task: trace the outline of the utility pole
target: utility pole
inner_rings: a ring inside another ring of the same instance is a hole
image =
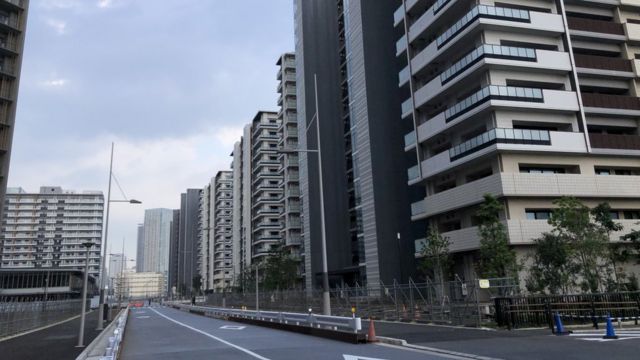
[[[90,242],[86,242],[82,244],[86,249],[85,266],[82,295],[81,314],[81,320],[77,347],[84,347],[84,338],[85,318],[86,312],[87,292],[88,282],[89,260],[90,249],[94,244]]]

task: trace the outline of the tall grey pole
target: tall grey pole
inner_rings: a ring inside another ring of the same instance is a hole
[[[326,233],[325,214],[324,197],[323,180],[322,163],[319,118],[318,95],[317,74],[314,74],[315,105],[316,109],[317,146],[318,161],[319,183],[320,196],[321,218],[322,251],[322,263],[323,271],[322,275],[323,297],[323,314],[330,316],[331,314],[330,295],[329,290],[328,267],[327,250]]]
[[[110,159],[109,176],[107,197],[106,206],[106,214],[104,228],[104,237],[101,249],[103,251],[99,268],[100,279],[99,283],[100,287],[99,291],[100,295],[98,318],[98,324],[96,330],[103,330],[104,308],[105,301],[104,284],[105,266],[108,237],[109,214],[111,198],[111,193],[112,173],[113,163],[114,143],[112,142]]]
[[[87,292],[88,279],[89,261],[89,256],[91,245],[90,243],[83,244],[86,248],[85,267],[83,285],[82,299],[81,310],[81,318],[79,334],[78,341],[78,345],[75,347],[84,347],[84,339],[85,317],[86,310]]]
[[[256,263],[255,277],[255,281],[256,303],[256,311],[259,311],[259,293],[258,274],[258,264]]]

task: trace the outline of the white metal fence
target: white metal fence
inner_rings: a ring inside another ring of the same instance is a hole
[[[9,336],[65,320],[81,313],[81,300],[65,300],[63,301],[43,301],[21,302],[0,302],[0,338]]]

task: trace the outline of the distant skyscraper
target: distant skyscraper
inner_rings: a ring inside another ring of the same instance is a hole
[[[143,263],[142,272],[155,272],[163,274],[167,276],[169,269],[170,235],[171,225],[173,218],[173,210],[169,209],[150,209],[145,210],[144,229],[144,238]]]
[[[81,244],[86,241],[96,244],[90,249],[89,274],[97,278],[99,270],[103,220],[104,198],[102,192],[94,191],[75,192],[56,187],[40,187],[39,193],[27,193],[21,188],[9,188],[5,201],[0,238],[0,268],[7,269],[75,269],[84,271],[86,249]]]
[[[138,224],[137,233],[137,241],[136,264],[136,272],[143,272],[144,262],[144,224]]]
[[[181,202],[178,245],[177,248],[177,287],[178,293],[182,295],[191,296],[192,292],[194,278],[200,273],[197,264],[197,250],[199,230],[199,224],[198,220],[201,189],[187,189],[186,193],[181,194]]]
[[[29,0],[0,0],[0,38],[0,156],[0,204],[4,202],[8,176],[16,112],[16,108],[19,86],[26,25]],[[0,218],[4,209],[0,208]]]
[[[213,203],[212,211],[213,221],[209,223],[213,230],[213,238],[210,257],[212,261],[212,288],[218,291],[228,289],[233,279],[232,241],[233,237],[232,227],[233,197],[233,173],[230,171],[219,171],[215,177],[212,186],[212,194],[211,199]]]

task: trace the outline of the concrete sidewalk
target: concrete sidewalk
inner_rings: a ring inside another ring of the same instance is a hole
[[[0,358],[4,359],[19,360],[49,360],[75,359],[85,348],[76,348],[80,323],[80,317],[74,319],[55,326],[16,337],[0,342]],[[86,315],[85,332],[85,346],[89,344],[100,332],[95,330],[98,316],[97,311],[92,311]]]

